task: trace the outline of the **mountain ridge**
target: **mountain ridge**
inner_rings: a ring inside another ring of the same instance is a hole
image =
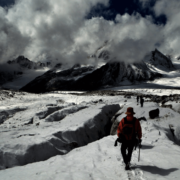
[[[134,63],[129,63],[112,61],[108,62],[104,65],[99,68],[95,69],[92,68],[91,70],[80,66],[75,68],[71,68],[67,70],[57,73],[53,70],[44,74],[44,75],[35,79],[19,90],[36,93],[62,90],[75,90],[75,91],[79,90],[83,91],[96,90],[100,88],[106,87],[110,86],[110,87],[127,84],[131,84],[142,81],[153,80],[162,76],[158,71],[153,70],[148,66],[155,67],[162,67],[168,71],[175,69],[170,59],[164,56],[159,50],[152,51],[151,55],[147,61],[142,61]],[[106,53],[100,53],[102,59],[102,54],[107,58],[108,52],[104,52]],[[163,58],[166,63],[163,64]]]

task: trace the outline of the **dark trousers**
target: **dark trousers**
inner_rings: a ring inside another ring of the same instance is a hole
[[[122,143],[121,148],[121,153],[125,164],[126,164],[131,161],[131,158],[134,146],[135,146],[135,142],[133,141],[126,141]]]

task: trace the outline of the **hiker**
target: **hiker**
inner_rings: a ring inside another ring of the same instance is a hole
[[[141,108],[142,107],[143,107],[144,100],[142,96],[140,99]]]
[[[141,126],[138,119],[136,119],[133,115],[135,114],[132,107],[128,107],[126,112],[127,116],[123,118],[120,122],[118,126],[117,133],[118,136],[121,140],[122,138],[121,152],[124,162],[126,166],[125,165],[125,170],[130,170],[130,163],[133,150],[137,142],[137,138],[139,141],[139,143],[141,143],[141,139],[142,135]],[[128,151],[126,154],[126,150]]]
[[[139,96],[137,96],[137,104],[139,101]]]

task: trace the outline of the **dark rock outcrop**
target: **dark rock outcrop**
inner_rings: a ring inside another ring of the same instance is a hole
[[[171,59],[166,56],[156,49],[153,52],[152,50],[151,56],[147,57],[145,60],[146,63],[152,67],[154,66],[155,67],[162,70],[168,71],[175,70],[175,68],[173,64],[172,63]]]
[[[158,108],[150,111],[149,112],[149,116],[152,120],[153,119],[157,117],[159,117],[159,109]]]

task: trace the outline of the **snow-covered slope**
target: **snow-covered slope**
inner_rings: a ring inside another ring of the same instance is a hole
[[[95,180],[99,179],[108,180],[122,179],[141,180],[154,180],[158,179],[165,180],[169,179],[176,180],[180,177],[180,163],[179,159],[180,155],[180,139],[178,136],[179,132],[179,113],[169,108],[160,107],[158,103],[150,101],[150,99],[145,99],[144,107],[141,107],[136,101],[136,96],[112,95],[104,95],[86,94],[80,94],[78,95],[61,92],[42,94],[37,95],[19,92],[2,91],[0,95],[3,99],[0,109],[1,114],[3,112],[6,117],[0,127],[1,136],[0,143],[1,166],[0,177],[4,180],[25,180],[38,180],[40,179],[47,180],[51,179],[56,180],[74,180],[78,179]],[[116,118],[120,121],[125,115],[126,109],[130,106],[134,107],[135,115],[137,118],[145,116],[148,121],[141,121],[143,135],[142,140],[142,147],[140,156],[140,160],[138,163],[138,148],[133,154],[131,163],[132,171],[124,171],[124,166],[120,150],[120,146],[114,148],[114,142],[117,136],[107,135],[105,126],[114,113],[123,113]],[[149,110],[160,108],[160,115],[153,120],[149,118]],[[176,136],[174,138],[169,128],[169,123],[174,127]],[[173,107],[180,107],[179,99],[177,103],[170,100],[169,103],[173,104]],[[66,152],[63,156],[56,152],[63,148]],[[52,154],[48,158],[42,159],[44,154]],[[166,90],[162,90],[161,95],[166,94]],[[24,164],[23,156],[27,158]],[[85,107],[78,110],[77,107]],[[87,138],[91,139],[88,144]],[[122,108],[118,111],[118,106]],[[62,119],[63,115],[67,115]]]

